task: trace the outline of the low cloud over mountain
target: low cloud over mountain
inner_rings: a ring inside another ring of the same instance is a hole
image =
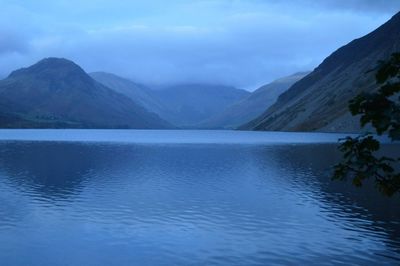
[[[286,1],[204,1],[184,1],[172,0],[167,3],[156,0],[147,2],[141,1],[121,1],[116,3],[98,0],[88,1],[54,1],[45,5],[37,1],[6,1],[2,2],[0,14],[0,34],[3,38],[0,43],[0,77],[6,77],[10,71],[23,65],[30,65],[44,57],[53,56],[70,58],[82,66],[88,71],[106,71],[119,74],[145,84],[205,83],[230,85],[241,88],[253,89],[278,77],[307,69],[313,69],[324,58],[337,48],[353,39],[365,34],[385,21],[400,8],[400,2],[396,0],[374,1],[351,0],[347,1],[312,1],[308,0]]]

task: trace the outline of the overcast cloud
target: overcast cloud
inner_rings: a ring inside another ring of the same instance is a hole
[[[219,83],[252,90],[258,86],[277,78],[299,71],[312,70],[327,56],[336,49],[354,39],[362,36],[379,26],[400,10],[400,0],[327,0],[323,1],[305,0],[205,0],[191,1],[177,0],[117,1],[95,0],[90,1],[72,0],[47,1],[33,0],[15,1],[1,0],[0,21],[0,76],[5,77],[11,70],[32,64],[44,57],[64,57],[75,61],[87,71],[108,71],[150,85],[181,83]]]

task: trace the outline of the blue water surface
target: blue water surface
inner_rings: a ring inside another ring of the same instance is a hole
[[[339,134],[217,131],[85,130],[0,130],[0,265],[378,265],[398,265],[400,261],[400,215],[399,198],[388,199],[380,195],[371,184],[357,190],[348,183],[330,180],[330,167],[341,157],[336,148],[337,139],[344,136]],[[388,145],[385,149],[392,154],[398,153],[400,146]]]

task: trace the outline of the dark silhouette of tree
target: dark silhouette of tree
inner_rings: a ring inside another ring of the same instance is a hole
[[[380,191],[386,195],[390,196],[396,193],[400,192],[400,158],[391,158],[377,155],[381,145],[380,141],[375,138],[373,134],[369,133],[353,138],[349,137],[340,140],[339,150],[343,153],[343,158],[341,162],[334,166],[334,172],[333,179],[343,180],[351,177],[354,186],[361,186],[364,180],[370,178],[374,178],[377,186]],[[387,135],[391,141],[396,141],[400,140],[400,53],[394,53],[388,61],[380,61],[376,73],[376,80],[380,87],[375,93],[364,93],[360,94],[351,100],[349,104],[350,111],[353,116],[360,115],[360,122],[362,127],[370,123],[375,130],[377,135]]]

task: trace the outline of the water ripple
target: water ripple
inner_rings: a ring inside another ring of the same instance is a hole
[[[349,265],[398,264],[400,256],[400,214],[397,202],[382,198],[370,191],[369,197],[364,197],[364,190],[357,190],[341,183],[332,183],[324,173],[326,168],[333,161],[334,145],[268,145],[264,146],[232,145],[151,145],[44,142],[7,142],[0,145],[0,260],[8,265],[65,265],[249,265]],[[318,158],[317,162],[309,158]]]

